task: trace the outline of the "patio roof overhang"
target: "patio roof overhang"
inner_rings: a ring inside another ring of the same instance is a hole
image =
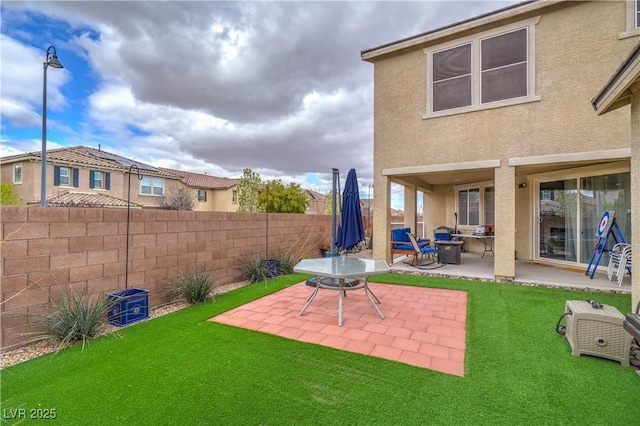
[[[414,186],[425,192],[431,192],[434,186],[441,185],[454,185],[470,183],[481,181],[490,180],[494,179],[494,169],[500,166],[500,159],[482,161],[454,163],[404,167],[383,169],[382,174],[394,182],[403,185]]]
[[[462,185],[495,180],[495,169],[501,166],[501,160],[495,159],[482,161],[389,168],[382,170],[382,174],[387,177],[393,182],[405,186],[412,186],[423,192],[432,192],[435,186]],[[618,162],[630,159],[631,152],[629,148],[611,150],[513,158],[508,159],[508,165],[517,168],[516,174],[521,178],[525,179],[528,175],[532,175],[566,169],[568,167],[576,167]]]

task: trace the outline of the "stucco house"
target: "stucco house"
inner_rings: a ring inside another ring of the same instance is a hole
[[[178,188],[187,187],[198,193],[194,211],[237,211],[237,180],[156,167],[97,148],[82,146],[69,147],[47,150],[47,169],[46,190],[48,206],[126,208],[129,199],[133,208],[157,208],[161,197]],[[0,158],[0,175],[2,183],[13,183],[15,192],[20,196],[22,205],[39,205],[41,190],[41,151],[36,151]]]
[[[495,225],[494,277],[507,280],[517,278],[516,259],[532,260],[544,264],[586,269],[592,257],[600,219],[606,211],[614,211],[616,222],[626,241],[640,247],[640,180],[637,169],[640,160],[638,107],[625,94],[607,114],[594,113],[592,101],[606,87],[640,37],[640,7],[636,1],[527,1],[452,25],[362,51],[361,59],[374,64],[374,177],[375,181],[374,256],[390,260],[390,215],[391,183],[404,186],[405,225],[416,229],[417,193],[422,192],[426,238],[439,225],[455,227],[462,233],[473,233],[478,225]],[[633,305],[640,300],[639,274],[632,274]],[[483,250],[470,243],[469,250]],[[599,266],[607,268],[606,256]]]
[[[238,188],[237,190],[238,179],[234,179],[171,169],[163,168],[158,169],[175,175],[180,176],[182,183],[187,187],[192,189],[197,192],[197,196],[194,211],[222,211],[233,212],[237,211],[238,205]]]

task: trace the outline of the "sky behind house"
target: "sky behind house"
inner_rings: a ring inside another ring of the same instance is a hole
[[[240,178],[245,167],[259,173],[263,180],[278,179],[323,193],[331,190],[332,168],[339,168],[342,184],[350,168],[356,168],[362,196],[367,197],[373,174],[373,64],[361,61],[360,51],[422,33],[519,2],[515,1],[320,1],[242,2],[188,1],[64,1],[2,2],[0,6],[1,34],[1,116],[0,157],[41,149],[43,63],[48,46],[54,45],[64,69],[47,68],[47,148],[81,145],[97,147],[153,165],[230,178]],[[401,199],[394,196],[394,208],[402,208]]]

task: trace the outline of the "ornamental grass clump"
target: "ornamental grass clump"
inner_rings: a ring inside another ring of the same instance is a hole
[[[267,264],[266,265],[265,260],[258,255],[246,255],[242,260],[238,268],[243,276],[251,283],[256,283],[260,281],[266,280],[269,275],[270,277],[270,271]]]
[[[105,318],[111,307],[111,301],[103,294],[81,295],[71,288],[68,292],[63,291],[58,298],[53,299],[48,309],[49,313],[43,315],[39,323],[45,327],[46,331],[39,333],[43,338],[55,338],[61,341],[61,347],[69,343],[80,341],[84,344],[87,340],[100,334],[106,323]]]
[[[288,252],[277,252],[274,257],[278,260],[281,274],[285,275],[293,273],[293,269],[296,264],[299,261]]]
[[[211,294],[215,286],[216,280],[212,272],[201,268],[192,268],[181,272],[179,276],[174,279],[174,291],[189,304],[194,304],[203,302],[212,298]]]

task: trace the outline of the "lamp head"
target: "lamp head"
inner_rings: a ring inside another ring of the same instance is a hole
[[[60,69],[64,67],[63,66],[59,61],[57,55],[58,54],[53,53],[48,59],[48,65],[52,67]]]
[[[50,46],[47,50],[46,55],[46,60],[45,65],[60,69],[64,67],[63,66],[59,61],[58,59],[56,50],[54,46]]]

